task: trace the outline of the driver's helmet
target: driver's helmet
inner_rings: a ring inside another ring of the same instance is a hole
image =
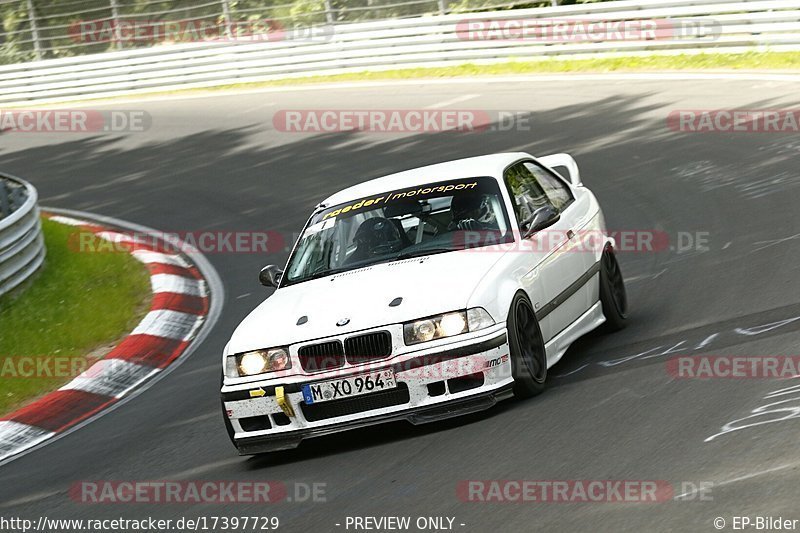
[[[483,220],[487,218],[489,210],[485,203],[484,195],[474,192],[465,192],[467,193],[457,194],[452,198],[450,208],[452,220],[456,222],[467,220]]]
[[[366,220],[359,227],[354,237],[354,241],[357,245],[358,249],[371,256],[382,255],[399,251],[402,247],[402,242],[400,231],[395,224],[385,218],[379,217],[375,217]]]

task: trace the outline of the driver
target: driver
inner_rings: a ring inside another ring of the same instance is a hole
[[[497,229],[496,221],[485,201],[484,195],[472,192],[455,195],[452,199],[450,209],[452,220],[448,227],[449,230],[464,230],[469,231],[492,230]]]
[[[356,244],[356,249],[347,260],[348,263],[362,261],[372,257],[384,255],[397,252],[402,249],[403,243],[400,231],[390,220],[380,217],[375,217],[366,220],[360,225],[355,234],[354,241]]]

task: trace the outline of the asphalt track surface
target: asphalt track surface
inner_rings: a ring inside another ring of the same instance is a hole
[[[419,165],[498,151],[571,152],[581,165],[584,182],[600,197],[610,228],[667,231],[674,243],[678,232],[706,232],[707,249],[620,254],[632,308],[629,328],[613,335],[594,334],[577,343],[552,370],[547,393],[530,401],[505,403],[483,414],[419,428],[403,422],[309,441],[296,450],[258,458],[237,458],[222,425],[218,395],[220,352],[238,322],[268,294],[256,278],[261,265],[286,261],[284,250],[269,255],[221,253],[207,256],[225,281],[226,299],[222,316],[205,342],[181,367],[140,396],[76,432],[0,468],[0,515],[33,518],[84,518],[276,515],[284,531],[333,531],[349,516],[455,516],[456,531],[713,530],[712,519],[740,515],[800,518],[797,503],[800,425],[800,394],[767,395],[798,381],[674,379],[665,366],[670,355],[798,355],[800,247],[798,134],[694,134],[671,131],[664,120],[673,109],[797,108],[797,83],[748,80],[567,80],[519,81],[391,85],[302,91],[292,90],[177,100],[102,104],[101,109],[145,109],[153,118],[152,128],[142,133],[57,134],[7,133],[0,135],[0,169],[30,179],[38,188],[44,205],[96,212],[168,231],[298,231],[313,205],[329,193],[370,178]],[[339,132],[320,135],[275,132],[271,116],[280,109],[417,109],[426,107],[523,111],[531,114],[531,131],[405,134]],[[288,483],[324,483],[327,502],[255,505],[86,505],[69,499],[69,487],[79,480],[280,480]],[[461,502],[456,495],[457,482],[471,479],[594,480],[667,480],[679,494],[684,483],[714,483],[709,501],[679,499],[658,503],[545,503],[499,504]],[[735,427],[760,423],[707,440],[736,419]],[[781,401],[748,419],[754,409]]]

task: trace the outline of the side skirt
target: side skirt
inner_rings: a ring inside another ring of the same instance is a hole
[[[545,345],[545,349],[547,356],[547,367],[549,368],[559,361],[570,346],[577,339],[595,329],[604,323],[606,319],[602,311],[602,306],[599,300],[585,313],[578,318],[573,323],[558,334]]]

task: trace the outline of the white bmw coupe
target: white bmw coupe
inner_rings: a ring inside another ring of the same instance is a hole
[[[624,283],[599,204],[591,191],[582,185],[576,161],[566,153],[537,158],[525,153],[502,153],[431,165],[368,181],[332,195],[314,209],[283,270],[271,264],[261,271],[261,283],[278,289],[241,322],[224,350],[221,394],[226,428],[240,454],[246,455],[296,447],[303,439],[387,421],[406,420],[417,425],[490,408],[503,398],[532,396],[543,391],[548,371],[576,339],[604,323],[608,329],[619,329],[626,323],[627,303]]]

